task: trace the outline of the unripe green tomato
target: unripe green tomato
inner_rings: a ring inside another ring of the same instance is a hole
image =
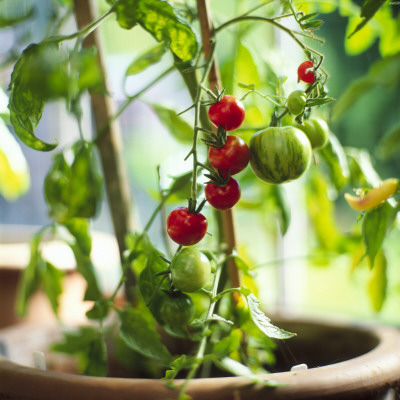
[[[250,140],[250,165],[253,171],[259,178],[268,183],[279,184],[291,181],[300,177],[308,168],[311,162],[312,154],[310,142],[304,132],[292,126],[284,127],[270,127],[255,133]]]
[[[296,90],[291,93],[288,97],[287,102],[287,106],[290,113],[296,116],[301,114],[303,112],[306,105],[307,99],[305,92],[304,92],[300,90]]]
[[[205,254],[194,248],[190,247],[185,247],[179,251],[179,252],[172,260],[170,266],[172,283],[175,288],[184,292],[194,292],[205,286],[209,280],[211,273],[211,264]]]
[[[322,148],[327,144],[329,136],[329,128],[326,122],[319,118],[311,118],[304,121],[303,125],[299,124],[296,124],[296,128],[301,129],[307,136],[310,141],[312,148],[315,149]]]
[[[172,294],[166,293],[162,300],[160,307],[160,315],[162,322],[169,326],[174,327],[180,327],[185,325],[190,322],[193,317],[194,313],[194,305],[192,299],[187,295],[181,292],[177,292]]]

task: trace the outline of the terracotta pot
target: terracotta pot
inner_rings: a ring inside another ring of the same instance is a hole
[[[304,320],[273,320],[281,326],[298,333],[297,338],[286,341],[279,346],[293,364],[307,362],[311,369],[268,374],[267,378],[286,385],[274,388],[253,384],[243,377],[232,377],[197,379],[192,380],[188,387],[188,394],[195,400],[206,400],[303,399],[390,399],[390,389],[400,386],[400,334],[398,330],[390,327],[349,326],[337,324],[317,323]],[[27,400],[69,400],[73,399],[96,400],[116,399],[120,400],[137,399],[143,400],[172,399],[176,397],[178,391],[169,389],[163,380],[145,379],[103,378],[87,377],[55,372],[48,372],[21,365],[0,357],[0,398]],[[38,330],[39,334],[30,326],[30,336],[25,334],[22,325],[0,332],[0,339],[9,349],[10,356],[14,356],[12,342],[17,346],[18,336],[23,338],[20,356],[29,354],[27,339],[33,337],[36,341],[35,350],[41,350],[50,339],[54,340],[55,330]],[[183,381],[175,381],[178,386]],[[284,368],[279,363],[277,368]]]

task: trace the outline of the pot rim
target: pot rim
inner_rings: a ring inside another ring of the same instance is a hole
[[[246,377],[225,377],[192,379],[189,383],[187,393],[194,399],[210,399],[210,392],[213,400],[240,399],[319,399],[340,398],[357,399],[360,387],[365,393],[380,394],[400,385],[400,330],[390,326],[371,326],[350,324],[357,329],[367,330],[379,340],[377,346],[364,354],[346,361],[309,369],[259,375],[282,385],[272,388],[253,383]],[[35,399],[52,400],[55,392],[59,400],[82,399],[88,400],[92,399],[103,400],[117,397],[120,400],[136,398],[143,400],[150,400],[172,398],[179,392],[166,386],[166,380],[140,378],[107,378],[93,377],[41,370],[15,363],[0,356],[0,398],[5,396],[9,399]],[[335,327],[344,325],[296,318],[294,321]],[[184,379],[172,381],[178,387]],[[372,398],[364,395],[359,398]],[[97,389],[95,396],[92,392]],[[17,393],[15,398],[12,393]]]

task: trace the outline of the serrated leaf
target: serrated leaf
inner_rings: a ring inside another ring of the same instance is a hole
[[[116,5],[117,19],[121,27],[126,29],[130,29],[138,24],[150,33],[157,41],[168,43],[172,52],[183,61],[191,60],[197,52],[197,39],[188,22],[175,12],[174,7],[166,1],[162,0],[120,0]]]
[[[131,308],[118,312],[121,323],[120,332],[121,336],[128,346],[138,352],[148,357],[159,360],[168,362],[172,357],[166,347],[162,344],[154,326],[150,324],[148,320],[143,316],[141,311]]]
[[[248,304],[251,317],[254,322],[261,331],[266,335],[271,338],[282,339],[287,339],[296,335],[286,331],[272,324],[270,319],[259,309],[260,301],[251,293],[245,296]]]
[[[302,28],[305,29],[318,28],[323,25],[324,21],[322,20],[313,20],[315,21],[311,21],[304,23],[302,23]]]
[[[91,309],[87,311],[85,315],[86,315],[88,319],[97,320],[103,320],[108,314],[109,310],[112,305],[108,299],[101,299],[96,301]]]
[[[193,126],[180,116],[177,115],[177,111],[163,106],[158,104],[152,103],[151,106],[157,115],[163,125],[170,133],[173,137],[180,141],[187,142],[191,142],[193,139]]]
[[[170,369],[166,371],[164,379],[171,380],[171,379],[175,379],[178,373],[184,369],[188,368],[192,365],[194,361],[192,357],[188,357],[185,353],[170,363],[169,367]]]
[[[306,107],[310,107],[319,106],[330,103],[330,102],[335,101],[335,99],[331,97],[326,97],[322,98],[311,98],[307,99],[306,106]]]
[[[347,183],[349,178],[349,172],[348,168],[347,161],[344,150],[336,136],[331,132],[330,132],[328,144],[318,151],[327,168],[329,175],[330,179],[338,191],[344,187]]]
[[[145,70],[145,69],[161,60],[162,57],[165,53],[167,49],[166,44],[162,43],[152,48],[146,52],[142,54],[133,60],[128,67],[125,73],[125,76],[129,76],[137,74]]]
[[[69,354],[76,354],[85,351],[90,343],[94,340],[98,333],[96,329],[88,326],[84,326],[75,331],[70,331],[65,332],[62,341],[55,343],[51,345],[51,349],[55,351],[64,353]]]
[[[315,17],[320,14],[318,12],[314,12],[312,13],[306,14],[301,17],[298,21],[301,22],[311,19]]]
[[[365,213],[362,223],[362,234],[366,249],[366,253],[368,256],[370,261],[371,267],[373,267],[375,258],[379,251],[386,236],[392,227],[392,226],[397,214],[396,209],[386,202],[379,206]]]
[[[41,46],[34,44],[30,44],[24,51],[14,67],[11,78],[10,89],[10,98],[8,107],[10,111],[10,121],[14,128],[15,132],[22,142],[33,149],[43,151],[52,151],[57,145],[57,143],[53,144],[47,143],[41,140],[35,136],[35,130],[42,116],[43,110],[47,99],[40,93],[35,93],[26,81],[26,70],[29,70],[31,62],[41,50]]]
[[[387,289],[387,285],[386,258],[382,251],[379,251],[376,257],[374,265],[368,284],[368,292],[371,302],[374,311],[379,312],[382,308],[385,301]]]

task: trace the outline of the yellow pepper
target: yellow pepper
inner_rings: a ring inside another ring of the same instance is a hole
[[[360,197],[345,193],[344,197],[350,206],[354,209],[360,211],[368,210],[377,206],[381,203],[386,200],[394,194],[398,188],[399,184],[399,180],[394,178],[390,178],[383,181],[379,186],[368,191],[364,196]]]

